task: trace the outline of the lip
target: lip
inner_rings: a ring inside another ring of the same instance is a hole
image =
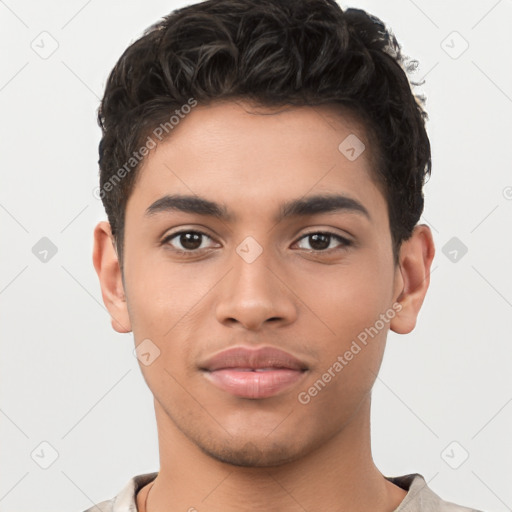
[[[306,364],[287,352],[273,347],[262,347],[257,349],[242,347],[233,347],[217,354],[206,360],[200,367],[206,377],[210,382],[221,390],[238,397],[253,399],[262,399],[277,395],[302,379],[308,368]]]

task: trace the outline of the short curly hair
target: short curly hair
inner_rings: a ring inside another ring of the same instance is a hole
[[[98,112],[98,121],[103,133],[99,146],[100,193],[110,224],[121,267],[126,204],[133,189],[140,162],[133,159],[134,152],[155,128],[169,119],[169,113],[189,103],[191,98],[203,105],[216,100],[245,99],[262,106],[313,106],[327,104],[347,109],[362,121],[368,136],[374,144],[372,172],[387,200],[391,236],[395,265],[401,243],[409,238],[423,211],[424,203],[422,188],[431,170],[430,144],[425,127],[427,115],[423,108],[426,98],[414,94],[408,74],[418,64],[404,56],[395,37],[381,20],[359,9],[342,10],[334,0],[208,0],[175,10],[145,30],[142,36],[127,48],[110,73]],[[132,160],[133,170],[125,165]]]

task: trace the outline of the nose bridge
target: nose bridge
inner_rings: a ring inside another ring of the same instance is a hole
[[[232,259],[234,275],[232,284],[237,288],[237,293],[246,292],[250,295],[260,296],[261,300],[262,298],[271,299],[270,289],[273,285],[270,282],[272,274],[269,269],[272,263],[271,251],[268,247],[264,249],[263,246],[258,243],[254,237],[249,236],[238,245]]]
[[[252,236],[248,236],[237,246],[232,256],[230,264],[232,269],[223,284],[221,298],[217,308],[217,317],[220,322],[238,322],[248,328],[254,329],[259,327],[267,320],[279,320],[283,323],[290,322],[294,317],[296,312],[290,294],[286,292],[286,288],[271,269],[277,267],[274,260],[272,250],[264,247]]]

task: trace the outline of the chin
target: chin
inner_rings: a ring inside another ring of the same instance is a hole
[[[217,447],[207,446],[200,446],[201,450],[210,457],[221,462],[240,467],[274,467],[286,464],[295,460],[301,456],[298,450],[290,446],[272,445],[267,442],[262,448],[250,441],[239,447],[233,446],[236,444],[232,443],[228,446]]]

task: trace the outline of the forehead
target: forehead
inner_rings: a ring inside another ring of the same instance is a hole
[[[385,207],[385,201],[373,178],[372,168],[374,156],[370,141],[362,123],[349,111],[325,105],[312,107],[260,107],[245,101],[219,101],[206,105],[198,105],[175,126],[169,136],[157,145],[144,160],[128,203],[144,209],[165,194],[177,194],[198,195],[248,211],[256,212],[255,207],[276,208],[284,201],[313,194],[334,192],[343,193],[363,203],[369,203],[368,208]]]

